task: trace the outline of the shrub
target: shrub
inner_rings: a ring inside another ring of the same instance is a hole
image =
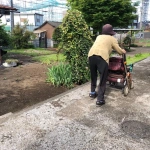
[[[53,38],[54,42],[54,47],[58,47],[59,42],[60,44],[61,38],[61,31],[60,27],[57,27],[54,31],[52,38]]]
[[[71,67],[72,77],[73,82],[76,84],[82,84],[88,81],[90,77],[90,73],[89,73],[87,57],[88,53],[89,50],[92,45],[93,42],[91,37],[91,33],[81,13],[82,12],[80,12],[76,10],[69,10],[67,14],[64,18],[62,23],[60,26],[61,31],[61,36],[59,45],[59,49],[62,49],[66,57],[66,61],[68,61]]]
[[[51,82],[53,85],[58,86],[65,86],[69,88],[73,86],[72,77],[71,66],[69,64],[61,63],[59,65],[51,67],[52,68],[48,68],[47,77],[48,75],[47,82]]]
[[[27,48],[31,47],[31,43],[29,43],[32,38],[35,38],[35,34],[34,36],[33,32],[29,31],[26,29],[26,25],[25,24],[22,28],[21,25],[17,24],[14,28],[12,32],[12,46],[17,49],[26,48]]]
[[[4,25],[1,24],[1,19],[0,22],[0,46],[4,46],[4,47],[9,45],[10,43],[10,36],[4,29]]]

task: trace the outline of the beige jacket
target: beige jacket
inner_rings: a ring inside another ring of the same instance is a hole
[[[123,54],[121,47],[120,48],[117,40],[115,37],[108,35],[98,35],[96,39],[88,54],[88,58],[89,57],[93,55],[96,55],[101,56],[108,64],[109,62],[109,57],[112,51],[112,50],[116,50],[119,54]]]

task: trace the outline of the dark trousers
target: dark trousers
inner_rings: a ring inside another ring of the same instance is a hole
[[[97,73],[101,74],[100,75],[100,82],[98,86],[98,95],[97,99],[98,101],[103,100],[104,100],[104,96],[106,88],[106,85],[108,73],[108,64],[103,58],[99,56],[94,55],[90,57],[89,56],[89,61],[91,76],[91,92],[94,92],[96,88],[97,78],[98,74]]]

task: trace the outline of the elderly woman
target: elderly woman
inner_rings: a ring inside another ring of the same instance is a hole
[[[89,60],[90,69],[91,77],[91,91],[89,95],[91,98],[95,98],[97,97],[96,105],[101,105],[105,104],[104,96],[105,92],[107,79],[108,71],[109,57],[113,49],[114,50],[115,50],[120,54],[126,53],[126,51],[120,47],[117,40],[113,35],[115,35],[115,33],[113,30],[113,29],[112,25],[108,24],[107,24],[102,27],[102,35],[97,36],[96,40],[95,41],[88,54]],[[97,77],[97,71],[99,72],[100,76],[100,82],[98,86],[98,95],[95,90],[96,89]]]

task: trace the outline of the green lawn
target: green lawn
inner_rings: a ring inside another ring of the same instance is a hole
[[[33,57],[34,58],[32,59],[37,61],[48,65],[53,63],[57,61],[62,61],[60,62],[65,61],[65,56],[62,54],[57,54],[59,55],[55,54],[52,54],[50,55],[37,56]]]
[[[8,53],[11,54],[17,54],[29,56],[34,57],[34,56],[47,55],[54,53],[56,53],[56,52],[48,50],[42,49],[16,49],[18,50],[14,49],[12,50],[8,50]]]
[[[133,64],[144,59],[148,57],[150,57],[150,53],[140,53],[133,56],[134,57],[128,56],[127,59],[127,64],[130,65],[128,64]]]
[[[11,59],[11,56],[13,55],[22,55],[29,56],[33,59],[31,60],[34,60],[38,62],[42,62],[40,63],[46,64],[48,65],[58,61],[65,61],[65,57],[63,54],[59,53],[58,55],[56,51],[42,49],[40,48],[38,49],[19,49],[15,50],[17,49],[9,50],[7,51],[7,55],[3,57],[5,58],[3,59]],[[19,60],[19,56],[18,57]]]

